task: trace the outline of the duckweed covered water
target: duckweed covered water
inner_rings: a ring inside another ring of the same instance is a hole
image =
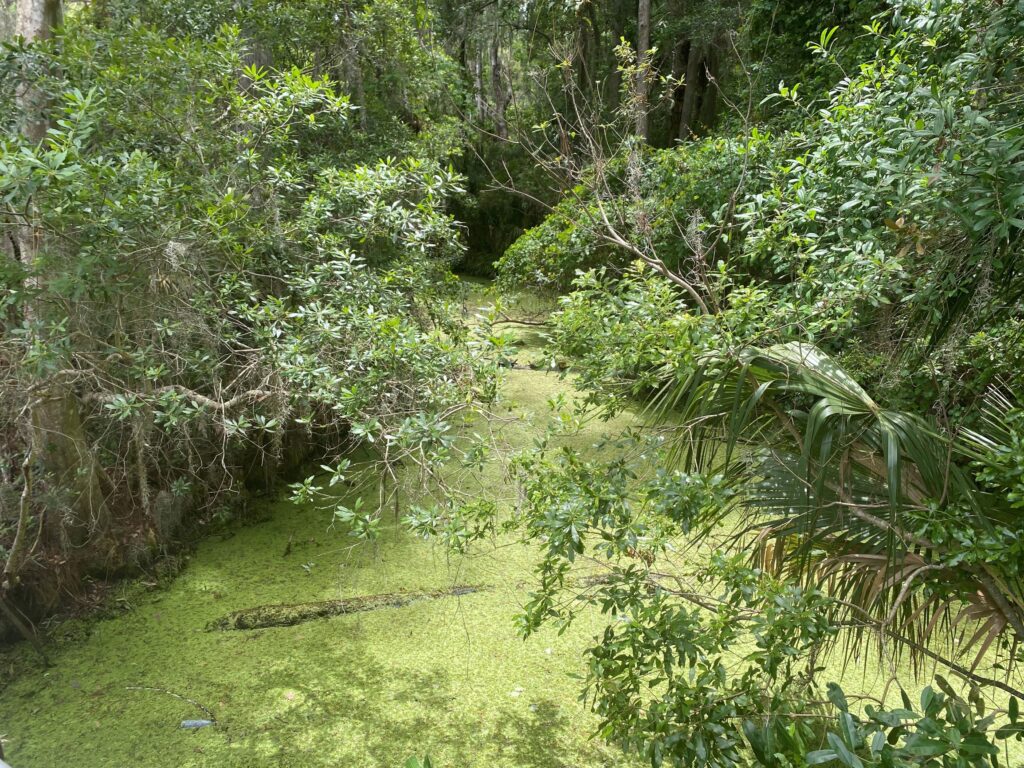
[[[123,616],[87,623],[88,632],[55,645],[51,668],[44,670],[19,651],[19,663],[32,665],[0,693],[0,735],[13,768],[57,768],[63,766],[322,766],[397,767],[412,756],[429,753],[438,768],[581,768],[634,765],[592,736],[597,724],[578,700],[581,653],[602,626],[601,616],[585,616],[561,637],[549,629],[523,642],[512,624],[533,582],[534,552],[509,540],[470,557],[455,557],[407,533],[390,515],[376,545],[356,543],[331,525],[328,512],[280,500],[260,509],[264,522],[236,528],[228,538],[212,538],[201,544],[181,574],[163,590],[131,589]],[[488,585],[486,590],[274,628],[246,631],[207,631],[207,625],[235,611],[270,604],[295,604],[401,592],[439,592],[460,584]],[[518,369],[509,371],[504,392],[506,410],[485,425],[512,450],[528,446],[543,426],[549,398],[572,390],[557,374]],[[462,477],[462,492],[507,503],[511,492],[496,461],[479,476]],[[841,670],[836,659],[826,678],[844,677],[849,690],[873,691],[882,686],[885,673],[873,662],[853,663]],[[575,439],[584,445],[630,421],[628,414],[614,422],[592,424]],[[217,724],[194,730],[180,728],[182,721],[206,718],[212,712]],[[529,347],[536,334],[522,334]]]
[[[0,728],[8,761],[16,768],[50,768],[74,763],[93,766],[402,766],[411,755],[429,753],[437,766],[614,766],[627,764],[618,752],[591,738],[597,722],[578,703],[581,651],[598,629],[596,616],[561,637],[549,631],[523,642],[512,625],[532,583],[532,553],[511,541],[481,555],[457,558],[407,533],[390,515],[376,545],[358,543],[330,524],[329,513],[280,500],[261,509],[265,522],[236,528],[229,537],[205,540],[170,587],[159,591],[131,590],[130,609],[118,618],[91,622],[88,635],[55,646],[50,670],[28,669],[0,693]],[[445,590],[456,584],[486,584],[489,590],[277,628],[249,631],[206,631],[206,625],[234,611],[265,604],[301,603],[407,591]],[[530,420],[545,418],[548,398],[568,388],[556,373],[513,369],[505,387],[506,410],[490,427],[512,448],[527,446],[539,429]],[[496,462],[463,491],[500,500],[510,492]],[[207,717],[189,698],[213,712],[218,725],[193,731],[180,728],[181,721]]]

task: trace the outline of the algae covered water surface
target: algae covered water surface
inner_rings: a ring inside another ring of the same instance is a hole
[[[532,552],[511,541],[481,555],[455,559],[389,520],[377,545],[358,543],[330,524],[329,513],[281,500],[262,509],[263,522],[234,529],[228,538],[210,538],[198,548],[179,577],[163,590],[131,590],[123,616],[90,623],[87,635],[55,645],[51,668],[26,670],[0,693],[0,735],[13,768],[56,768],[73,763],[94,766],[402,766],[410,756],[430,753],[435,766],[612,766],[625,764],[619,752],[592,738],[596,722],[578,702],[582,650],[598,628],[585,620],[561,637],[549,632],[523,642],[512,625],[532,583]],[[232,612],[266,604],[301,603],[410,591],[437,592],[458,584],[484,585],[488,589],[274,628],[245,631],[207,631],[208,624]],[[509,370],[501,415],[488,425],[510,449],[529,445],[546,415],[548,398],[568,388],[555,372]],[[511,493],[496,462],[465,491],[502,501]],[[216,715],[217,726],[191,731],[180,729],[181,721],[209,717],[199,705]]]
[[[603,626],[602,616],[586,614],[562,636],[549,629],[523,642],[513,624],[534,582],[535,551],[510,539],[458,559],[407,532],[388,511],[379,542],[358,543],[330,523],[330,512],[281,500],[259,509],[260,522],[233,528],[227,537],[212,537],[200,545],[180,575],[162,590],[126,589],[123,612],[117,618],[65,625],[52,649],[52,667],[43,670],[23,648],[16,655],[26,669],[0,692],[0,737],[13,768],[56,768],[73,764],[96,766],[269,766],[396,767],[415,755],[429,754],[436,768],[581,768],[634,765],[593,735],[598,725],[579,700],[582,651]],[[558,374],[529,369],[525,364],[541,358],[537,333],[521,333],[520,365],[507,372],[501,408],[468,429],[488,432],[506,452],[530,446],[549,416],[548,400],[573,390]],[[305,604],[308,612],[327,616],[320,603],[341,600],[358,610],[285,626],[212,632],[207,627],[238,612],[263,606]],[[831,656],[822,679],[841,680],[848,693],[882,694],[889,673],[868,657],[843,660]],[[508,505],[513,493],[498,459],[480,473],[459,476],[460,492]],[[592,423],[571,439],[584,447],[636,420],[628,414],[610,423]],[[180,728],[183,720],[207,719],[211,713],[218,724],[192,731]]]

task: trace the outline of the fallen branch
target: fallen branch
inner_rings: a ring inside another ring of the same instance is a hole
[[[402,607],[417,602],[471,594],[483,590],[487,587],[462,585],[443,590],[389,593],[336,600],[290,605],[268,605],[240,610],[209,624],[207,630],[245,630],[293,626],[307,621],[381,609]]]
[[[157,388],[147,395],[153,396],[173,392],[181,395],[195,404],[223,413],[245,402],[258,402],[274,395],[274,392],[267,390],[249,390],[241,393],[225,401],[219,401],[179,385],[170,385]],[[83,397],[84,401],[104,404],[114,402],[116,398],[126,396],[106,393],[90,393]],[[140,396],[136,393],[129,393],[133,396]]]
[[[539,321],[535,320],[519,319],[510,317],[502,314],[499,318],[491,322],[491,325],[508,324],[512,324],[536,327],[546,327],[550,325],[550,321],[546,320]]]

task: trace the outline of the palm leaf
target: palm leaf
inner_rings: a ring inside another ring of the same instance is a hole
[[[763,348],[749,348],[731,355],[709,354],[694,371],[673,380],[657,397],[652,411],[658,417],[682,418],[681,438],[673,458],[687,470],[721,473],[736,491],[734,504],[743,510],[744,532],[759,531],[752,544],[765,559],[769,539],[772,564],[806,582],[828,587],[845,608],[849,623],[907,639],[910,646],[930,641],[937,625],[949,635],[973,625],[964,647],[979,649],[976,664],[1001,632],[1012,631],[1018,640],[1024,636],[1024,589],[1017,578],[957,559],[957,553],[916,533],[922,519],[935,510],[965,516],[965,522],[979,531],[991,531],[1008,514],[1004,501],[981,489],[963,463],[986,453],[1000,438],[970,433],[964,439],[944,434],[927,418],[882,407],[838,364],[814,345],[792,343]],[[1004,400],[994,403],[985,422],[997,432]]]

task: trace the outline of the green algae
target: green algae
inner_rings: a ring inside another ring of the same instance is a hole
[[[533,551],[508,540],[479,555],[455,557],[409,534],[389,516],[375,545],[356,543],[334,527],[324,511],[280,501],[259,510],[264,522],[234,529],[230,537],[203,541],[177,578],[162,590],[133,589],[122,614],[99,621],[52,647],[53,667],[44,671],[22,654],[18,663],[31,666],[0,692],[0,727],[8,760],[15,768],[64,766],[72,755],[96,766],[398,766],[414,754],[429,753],[438,766],[613,766],[630,764],[617,751],[592,738],[598,722],[578,703],[581,654],[601,625],[598,616],[586,617],[563,636],[547,630],[526,642],[517,637],[513,622],[532,582]],[[208,632],[206,626],[232,612],[260,605],[334,601],[369,595],[445,591],[458,584],[487,584],[491,589],[441,600],[415,601],[394,610],[361,612],[292,626],[237,632]],[[504,405],[488,428],[512,450],[529,445],[547,411],[547,400],[568,388],[556,373],[509,370]],[[460,477],[463,492],[505,503],[513,498],[499,461],[492,461],[482,473]],[[198,702],[215,714],[218,726],[192,731],[179,729],[181,721],[202,715],[187,701],[142,688],[161,689]]]
[[[22,648],[15,651],[22,673],[0,693],[0,730],[8,760],[16,768],[55,768],[79,761],[98,766],[389,766],[400,766],[413,754],[430,753],[436,766],[534,768],[625,766],[634,764],[593,737],[598,722],[578,701],[583,652],[606,619],[587,612],[563,635],[548,627],[524,643],[512,624],[534,579],[535,551],[504,539],[474,555],[456,557],[408,534],[389,514],[376,544],[356,543],[330,524],[329,513],[279,500],[256,511],[261,523],[234,528],[229,537],[203,541],[176,579],[156,590],[139,583],[124,589],[121,612],[93,622],[76,621],[62,627],[52,649],[53,667],[44,670]],[[460,584],[488,585],[489,589],[442,600],[415,600],[392,610],[363,611],[294,625],[237,632],[208,632],[206,626],[230,614],[263,605],[325,603],[391,594],[442,593]],[[529,446],[547,419],[549,399],[574,392],[556,372],[508,370],[503,402],[486,422],[468,429],[487,429],[510,450]],[[849,694],[881,694],[890,675],[871,656],[849,659],[836,652],[818,677],[842,681]],[[507,505],[514,498],[497,457],[480,473],[457,473],[461,492]],[[626,413],[609,423],[587,423],[571,442],[581,447],[638,419]],[[521,358],[537,358],[538,330],[522,327],[514,331],[523,348]],[[205,715],[190,699],[213,713],[218,725],[196,731],[181,730],[180,722]]]

